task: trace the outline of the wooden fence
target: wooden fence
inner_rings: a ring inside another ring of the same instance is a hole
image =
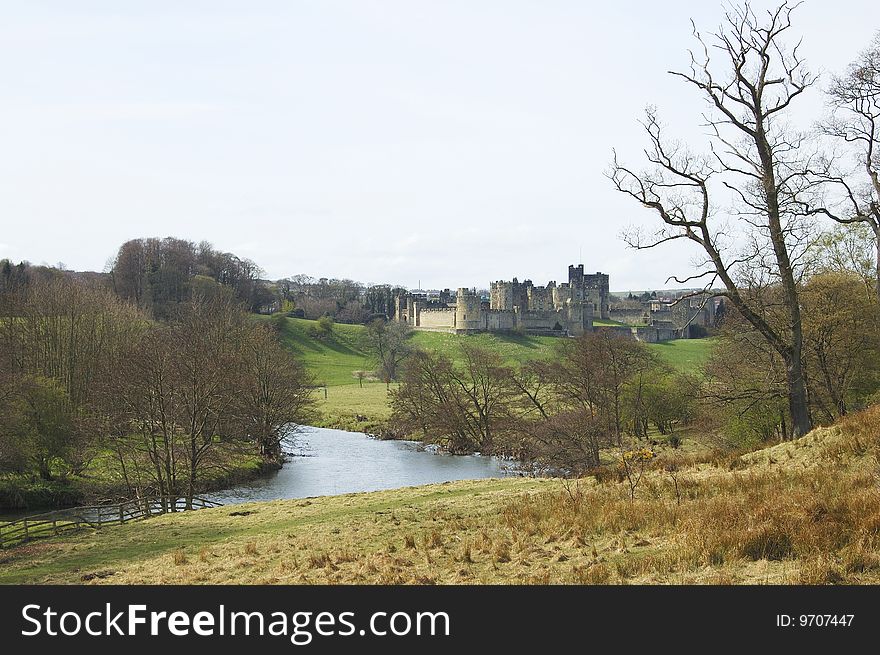
[[[185,498],[166,496],[156,496],[130,500],[114,505],[102,505],[79,507],[54,511],[26,517],[10,522],[0,524],[0,548],[23,544],[34,539],[50,537],[85,528],[98,528],[110,524],[121,524],[167,513],[186,511],[219,506],[222,504],[201,497]]]

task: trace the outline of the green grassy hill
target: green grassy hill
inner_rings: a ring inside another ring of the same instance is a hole
[[[712,338],[702,339],[684,339],[652,344],[648,346],[662,357],[669,365],[684,372],[697,372],[709,359],[716,341]]]
[[[366,355],[363,351],[361,340],[365,327],[360,325],[334,324],[332,335],[325,339],[317,339],[309,335],[309,331],[318,322],[287,317],[282,324],[280,335],[283,343],[303,361],[318,383],[331,386],[358,383],[354,372],[360,370],[368,370],[371,366]]]
[[[316,322],[304,319],[287,318],[282,325],[281,337],[287,347],[301,357],[319,382],[332,386],[359,383],[353,372],[360,370],[368,370],[375,367],[365,352],[362,341],[365,326],[341,324],[334,325],[332,336],[324,340],[316,339],[309,335]],[[415,331],[409,339],[414,346],[434,352],[441,352],[454,359],[460,359],[458,345],[464,340],[497,351],[508,363],[518,363],[551,356],[559,338],[554,337],[495,334],[482,334],[463,336],[437,332]],[[649,345],[673,366],[690,370],[697,369],[708,357],[714,342],[709,339],[675,341]]]
[[[301,358],[318,383],[327,387],[326,392],[322,390],[316,395],[322,416],[318,423],[322,426],[373,432],[389,414],[386,385],[376,381],[365,381],[362,387],[356,375],[356,371],[371,371],[376,367],[365,351],[363,343],[364,325],[334,324],[332,335],[324,339],[317,339],[311,336],[317,321],[287,317],[282,323],[280,335],[285,345]],[[410,338],[413,346],[435,352],[441,352],[457,361],[461,356],[458,346],[464,340],[499,352],[506,362],[513,364],[551,356],[560,338],[553,337],[493,334],[482,334],[463,336],[437,332],[415,331]],[[682,370],[695,371],[704,363],[710,354],[714,343],[712,339],[681,340],[649,346],[671,365]],[[358,415],[367,417],[366,421],[356,419]]]
[[[52,539],[1,551],[0,583],[181,584],[219,583],[272,584],[355,583],[382,584],[413,583],[538,583],[614,584],[621,583],[807,584],[880,583],[880,502],[876,490],[876,463],[880,454],[880,408],[873,408],[829,428],[821,428],[800,439],[738,457],[681,462],[674,474],[660,467],[645,474],[631,500],[629,485],[612,479],[586,478],[576,482],[551,479],[507,479],[466,481],[370,493],[242,505],[184,513]]]

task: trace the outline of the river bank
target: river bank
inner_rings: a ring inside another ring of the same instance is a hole
[[[518,464],[495,457],[476,455],[451,455],[419,442],[404,440],[382,440],[367,437],[362,433],[315,427],[303,427],[285,447],[289,455],[284,466],[277,471],[236,487],[207,495],[209,499],[228,505],[246,502],[303,498],[385,490],[419,485],[520,475]]]
[[[877,455],[876,410],[869,416],[851,418],[834,427],[818,429],[800,439],[717,462],[699,462],[671,471],[648,470],[635,494],[628,483],[605,477],[590,477],[575,481],[522,477],[460,481],[380,491],[251,503],[162,516],[141,522],[30,544],[3,552],[0,584],[88,583],[93,584],[609,584],[829,584],[877,584],[880,577],[878,547],[864,536],[876,533],[877,514],[876,481],[869,470]],[[360,439],[377,447],[401,444]]]
[[[133,495],[123,480],[110,474],[103,466],[92,475],[62,477],[49,481],[25,475],[7,475],[0,477],[0,520],[10,517],[90,504],[98,502],[128,499]],[[208,493],[251,482],[277,470],[278,465],[268,465],[257,456],[245,456],[221,470],[215,470],[201,480],[197,488],[197,493]]]
[[[317,390],[315,396],[319,416],[313,423],[317,427],[363,433],[382,439],[401,439],[407,436],[403,434],[398,434],[391,422],[390,393],[398,384],[387,385],[380,382],[367,382],[362,385],[358,384],[331,385]]]

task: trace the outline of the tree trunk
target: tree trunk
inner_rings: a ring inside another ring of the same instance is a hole
[[[811,428],[811,423],[808,405],[806,385],[801,357],[800,348],[792,349],[792,354],[787,357],[785,362],[786,366],[787,378],[789,412],[792,420],[792,437],[797,438],[806,434]]]
[[[47,481],[51,481],[52,479],[51,471],[48,459],[40,457],[38,464],[38,468],[39,474],[42,480]]]
[[[875,268],[875,291],[879,301],[880,299],[880,223],[873,223],[872,226],[875,237],[875,251],[876,255]]]

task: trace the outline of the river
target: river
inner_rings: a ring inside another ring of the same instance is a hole
[[[242,486],[205,495],[212,499],[226,504],[331,495],[388,489],[457,480],[476,479],[518,474],[517,464],[492,457],[477,455],[458,456],[441,453],[418,442],[377,440],[360,433],[304,426],[287,449],[293,453],[282,469]]]

